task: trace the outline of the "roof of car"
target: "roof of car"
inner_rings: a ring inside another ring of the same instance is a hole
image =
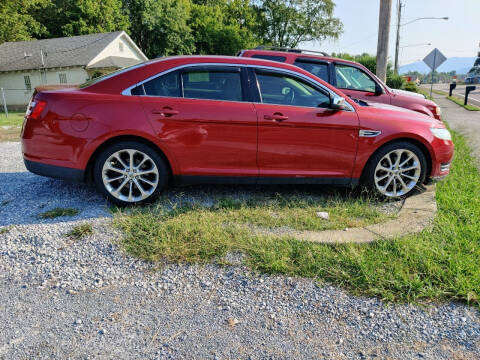
[[[298,58],[306,58],[317,59],[326,61],[331,62],[339,62],[346,63],[354,65],[362,65],[356,62],[334,57],[321,55],[319,54],[314,54],[306,52],[282,51],[274,50],[252,49],[241,50],[240,54],[258,54],[276,56],[281,56],[287,59],[294,60]]]

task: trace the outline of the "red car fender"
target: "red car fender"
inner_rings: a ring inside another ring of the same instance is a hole
[[[89,142],[85,147],[84,151],[79,159],[84,169],[85,169],[95,153],[102,145],[109,141],[123,136],[128,137],[136,137],[141,138],[155,145],[165,156],[171,168],[173,174],[178,173],[178,164],[172,152],[160,141],[154,136],[146,132],[130,129],[126,130],[121,130],[105,134]]]
[[[422,144],[429,154],[432,164],[436,162],[435,153],[428,140],[418,134],[405,132],[403,133],[396,133],[376,138],[360,138],[359,141],[357,151],[357,155],[352,176],[352,178],[357,179],[361,177],[364,168],[368,161],[374,153],[386,144],[397,140],[412,141]]]

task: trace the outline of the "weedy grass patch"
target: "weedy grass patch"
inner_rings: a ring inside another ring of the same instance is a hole
[[[2,227],[4,228],[0,228],[0,235],[6,234],[10,232],[11,228],[9,227]]]
[[[73,240],[77,241],[89,236],[93,235],[93,228],[91,224],[87,223],[83,224],[82,224],[74,226],[71,231],[70,231],[65,235],[69,238]]]
[[[69,216],[73,216],[78,215],[80,211],[78,209],[72,208],[64,208],[58,207],[53,209],[39,214],[38,217],[42,219],[51,219],[59,217]]]

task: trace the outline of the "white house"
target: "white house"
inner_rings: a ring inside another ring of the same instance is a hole
[[[63,83],[68,84],[80,84],[91,78],[101,74],[149,60],[145,55],[124,31],[51,39],[17,42],[7,42],[0,45],[0,88],[4,89],[7,105],[13,108],[17,107],[21,108],[28,104],[34,89],[38,85]],[[0,106],[3,101],[0,93]]]

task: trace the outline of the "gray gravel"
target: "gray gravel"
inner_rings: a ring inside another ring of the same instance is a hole
[[[25,173],[20,161],[19,144],[3,143],[0,147],[1,184],[0,197],[0,222],[8,231],[0,235],[0,359],[48,358],[59,359],[121,358],[148,359],[234,359],[368,359],[372,358],[405,359],[478,359],[480,355],[480,314],[477,309],[454,303],[423,306],[385,304],[380,300],[352,296],[338,288],[317,284],[314,280],[256,274],[243,267],[240,255],[231,255],[229,260],[236,264],[228,267],[167,264],[148,264],[125,255],[116,245],[120,234],[113,229],[105,203],[91,190],[81,185],[74,185]],[[54,206],[73,207],[83,210],[76,217],[41,221],[36,218],[37,212]],[[73,226],[89,221],[94,227],[94,235],[78,242],[64,236]]]

